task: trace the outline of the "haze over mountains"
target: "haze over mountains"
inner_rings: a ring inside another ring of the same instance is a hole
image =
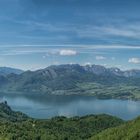
[[[12,73],[16,74],[20,74],[24,72],[23,70],[14,68],[6,67],[0,67],[0,75],[6,76],[7,75],[11,74]]]

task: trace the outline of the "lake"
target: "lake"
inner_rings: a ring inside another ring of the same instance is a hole
[[[42,119],[46,118],[50,118],[56,116],[65,116],[69,117],[76,116],[81,116],[89,114],[104,114],[102,113],[113,115],[121,118],[125,120],[129,120],[134,118],[140,115],[140,101],[123,100],[111,99],[102,100],[100,99],[95,99],[94,97],[78,96],[34,96],[30,95],[32,96],[10,95],[4,95],[0,94],[0,98],[1,102],[6,100],[13,110],[20,111],[24,112],[25,113],[31,117]]]

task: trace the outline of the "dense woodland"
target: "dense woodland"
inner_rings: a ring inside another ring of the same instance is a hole
[[[138,118],[132,121],[126,123],[117,127],[108,129],[103,131],[100,133],[92,137],[90,140],[140,140],[140,117],[138,117]]]
[[[55,117],[51,119],[41,120],[33,119],[22,113],[12,111],[10,107],[8,106],[6,102],[0,104],[0,140],[89,140],[87,139],[94,140],[139,140],[140,132],[140,117],[135,120],[129,122],[125,122],[122,120],[118,118],[111,116],[103,114],[104,115],[87,115],[89,116],[67,118],[62,116],[63,117]]]

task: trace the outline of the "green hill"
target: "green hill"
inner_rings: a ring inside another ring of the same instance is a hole
[[[43,120],[38,120],[30,118],[29,118],[25,115],[21,113],[12,111],[8,105],[1,102],[0,107],[0,119],[3,119],[3,121],[0,121],[0,136],[1,140],[52,140],[84,140],[89,138],[93,135],[95,135],[100,132],[108,128],[120,125],[120,124],[125,123],[120,119],[107,115],[90,115],[82,117],[75,117],[71,118],[61,117],[56,117],[51,119]],[[16,120],[14,119],[17,118]]]
[[[28,118],[27,115],[24,114],[20,112],[11,111],[13,110],[7,105],[7,102],[3,102],[5,103],[0,103],[0,121],[13,121],[14,122],[18,121],[22,121]]]
[[[41,120],[29,118],[29,117],[22,113],[13,111],[11,109],[7,104],[6,102],[4,103],[0,103],[0,140],[140,140],[140,116],[136,119],[131,121],[125,122],[122,120],[115,117],[103,114],[101,115],[90,115],[82,117],[76,117],[68,118],[61,116],[63,117],[55,117],[51,119]]]
[[[120,126],[114,128],[110,128],[100,133],[95,136],[94,136],[90,139],[88,140],[140,140],[140,117],[132,121],[126,123]]]

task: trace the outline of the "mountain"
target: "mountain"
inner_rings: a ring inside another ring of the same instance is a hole
[[[8,105],[4,103],[0,103],[0,120],[2,119],[1,118],[5,120],[1,121],[0,122],[0,139],[3,140],[85,140],[91,137],[92,136],[97,134],[105,129],[113,127],[118,126],[124,123],[124,121],[118,118],[108,115],[103,114],[101,115],[89,115],[81,117],[76,116],[78,117],[67,118],[62,116],[44,120],[40,120],[27,117],[22,117],[25,119],[20,119],[12,121],[15,116],[17,116],[17,118],[21,118],[21,113],[20,114],[14,111],[12,111]],[[2,115],[5,114],[4,116]]]
[[[140,77],[140,70],[133,69],[133,70],[124,71],[124,76],[127,77]]]
[[[87,65],[86,67],[85,65],[85,70],[93,73],[97,75],[113,75],[127,77],[137,77],[138,78],[139,77],[140,79],[140,70],[137,70],[135,69],[123,71],[118,68],[114,67],[110,68],[105,68],[104,66],[96,65]]]
[[[116,83],[116,81],[123,79],[125,78],[123,77],[119,77],[115,75],[112,76],[112,75],[105,73],[100,74],[96,74],[92,71],[93,67],[89,70],[89,68],[81,66],[76,64],[77,65],[67,65],[51,66],[41,70],[33,71],[27,71],[19,75],[13,74],[6,77],[0,77],[0,83],[2,84],[1,87],[5,89],[9,89],[9,88],[14,91],[37,92],[41,92],[52,93],[53,91],[64,90],[68,90],[75,89],[79,86],[76,84],[86,82],[96,82],[102,84],[109,84]]]
[[[0,78],[0,92],[13,93],[24,93],[29,94],[34,93],[48,95],[69,95],[73,94],[82,95],[90,95],[94,96],[98,98],[102,98],[135,99],[140,99],[140,71],[138,70],[121,71],[120,69],[116,68],[106,68],[103,66],[95,65],[91,65],[83,66],[76,64],[71,65],[67,64],[67,65],[57,65],[50,66],[44,69],[42,69],[35,71],[27,71],[23,72],[20,74],[10,74],[5,76],[1,75]]]
[[[1,75],[5,76],[13,73],[14,74],[20,74],[24,71],[22,70],[8,67],[0,67],[0,75]]]

